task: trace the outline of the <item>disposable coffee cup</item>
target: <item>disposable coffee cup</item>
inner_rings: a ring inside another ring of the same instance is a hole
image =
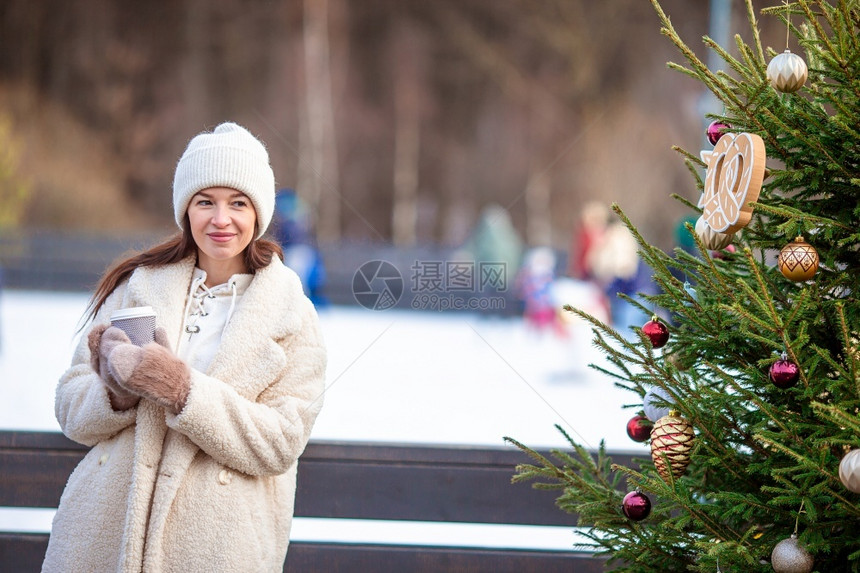
[[[111,314],[110,320],[112,325],[119,328],[125,332],[133,344],[141,346],[153,341],[156,325],[156,315],[152,307],[148,306],[136,307],[117,310]]]

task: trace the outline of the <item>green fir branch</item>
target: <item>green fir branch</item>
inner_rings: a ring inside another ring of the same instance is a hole
[[[752,0],[745,0],[745,5],[749,28],[753,34],[753,38],[756,48],[756,52],[758,57],[758,61],[762,64],[765,60],[765,57],[760,35],[758,24],[754,7],[753,6]]]
[[[803,221],[805,224],[820,227],[826,226],[839,228],[848,231],[852,231],[851,227],[836,220],[831,218],[818,215],[814,215],[806,211],[786,205],[775,205],[771,204],[753,203],[755,209],[773,216],[785,219],[791,221]]]
[[[829,36],[821,25],[816,16],[812,11],[807,0],[797,0],[806,17],[806,21],[815,31],[817,43],[823,44],[826,48],[827,52],[832,56],[834,60],[840,62],[840,66],[844,68],[847,65],[843,58],[840,57],[838,52],[830,40]],[[828,11],[824,9],[821,13],[826,19],[828,16]]]
[[[855,436],[854,444],[860,448],[860,418],[856,413],[852,414],[847,413],[832,405],[825,404],[818,402],[813,402],[811,405],[812,409],[819,415],[839,426],[843,426],[852,430]]]
[[[747,82],[752,83],[761,79],[751,72],[751,69],[735,58],[725,49],[708,36],[704,36],[703,39],[705,46],[715,51],[722,60],[741,77],[737,80],[722,71],[718,71],[716,75],[721,81],[721,85],[725,85],[730,82],[739,90],[744,86],[741,82]],[[738,35],[737,38],[738,42],[742,43]]]
[[[742,107],[742,103],[732,93],[726,92],[719,87],[721,84],[719,80],[683,41],[677,33],[672,25],[670,20],[663,11],[657,0],[651,0],[652,4],[657,12],[663,26],[660,31],[669,38],[681,52],[692,66],[693,71],[692,76],[703,83],[722,101],[735,107]],[[688,69],[676,65],[682,71]]]

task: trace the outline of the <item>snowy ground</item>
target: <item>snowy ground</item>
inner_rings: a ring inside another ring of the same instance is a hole
[[[645,447],[628,439],[625,427],[633,412],[620,406],[632,402],[633,395],[615,388],[609,380],[586,366],[592,362],[603,363],[602,355],[592,348],[590,331],[582,324],[571,324],[566,337],[530,330],[519,318],[494,318],[473,314],[367,310],[360,307],[331,307],[319,314],[329,351],[326,400],[311,439],[324,440],[500,446],[507,435],[534,447],[565,446],[565,442],[553,425],[558,424],[587,447],[596,448],[603,438],[610,450],[634,451],[647,456]],[[88,299],[85,294],[6,291],[0,297],[0,429],[60,431],[53,414],[53,394],[57,379],[69,364],[75,341],[75,331]],[[562,546],[570,544],[570,530],[564,532]],[[0,530],[4,527],[0,510]]]
[[[366,310],[360,307],[332,307],[319,314],[329,351],[326,400],[311,439],[408,443],[470,444],[501,446],[503,436],[511,436],[531,446],[564,446],[563,440],[553,426],[559,424],[585,444],[596,447],[602,438],[612,450],[635,450],[639,447],[626,436],[625,425],[632,412],[619,407],[633,398],[586,365],[603,359],[590,343],[590,332],[583,326],[572,325],[566,337],[528,329],[520,318],[490,318],[475,314]],[[68,366],[75,341],[75,330],[88,298],[84,294],[7,291],[0,298],[0,392],[0,429],[59,430],[53,412],[53,392],[58,377]]]

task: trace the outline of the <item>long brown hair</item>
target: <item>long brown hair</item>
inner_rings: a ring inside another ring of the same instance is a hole
[[[99,281],[87,308],[84,323],[94,318],[112,292],[139,267],[152,266],[161,266],[176,263],[197,252],[197,248],[190,231],[187,215],[183,227],[183,231],[144,251],[121,259],[108,268]],[[283,260],[283,252],[281,246],[273,241],[261,238],[251,242],[243,253],[245,265],[251,273],[270,265],[274,254]]]

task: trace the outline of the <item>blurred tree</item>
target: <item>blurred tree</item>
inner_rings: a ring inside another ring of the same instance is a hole
[[[394,111],[394,132],[392,220],[392,240],[396,246],[409,246],[415,244],[417,237],[418,209],[418,196],[420,173],[420,149],[421,127],[425,95],[429,87],[427,80],[427,39],[419,26],[408,16],[404,15],[396,19],[392,26],[390,43],[392,64]]]
[[[14,136],[11,127],[11,120],[4,114],[0,113],[0,231],[7,230],[20,224],[30,199],[32,190],[31,183],[20,174],[19,168],[21,145]]]
[[[328,29],[329,25],[329,0],[304,0],[304,26],[305,74],[308,138],[308,146],[305,150],[313,169],[314,177],[306,181],[312,188],[299,190],[308,202],[316,218],[317,237],[323,242],[336,242],[341,236],[341,211],[342,193],[339,175],[335,115],[332,92],[332,67],[330,59],[331,54]]]
[[[514,225],[532,241],[565,247],[576,207],[588,199],[610,200],[633,189],[650,227],[670,240],[673,215],[647,199],[682,180],[685,172],[662,153],[681,131],[678,124],[702,119],[690,103],[697,95],[685,79],[654,82],[651,69],[665,61],[657,33],[648,28],[641,0],[586,1],[394,0],[271,2],[267,0],[193,0],[128,3],[99,0],[55,4],[22,0],[0,0],[0,98],[21,83],[36,95],[21,113],[49,139],[53,128],[40,112],[46,104],[61,106],[111,154],[110,165],[124,180],[108,185],[169,225],[169,188],[176,159],[191,135],[229,118],[245,124],[267,142],[279,184],[295,188],[320,216],[320,234],[354,239],[420,241],[460,243],[469,235],[483,206],[495,201],[509,208]],[[673,0],[682,27],[704,31],[705,5]],[[102,219],[84,210],[77,214],[80,226],[100,226]],[[668,93],[687,94],[683,104],[668,105]],[[37,181],[56,165],[42,165],[31,173]],[[63,153],[80,161],[76,148],[66,148]],[[49,218],[35,219],[33,224],[50,224]],[[81,165],[97,175],[96,165]]]

